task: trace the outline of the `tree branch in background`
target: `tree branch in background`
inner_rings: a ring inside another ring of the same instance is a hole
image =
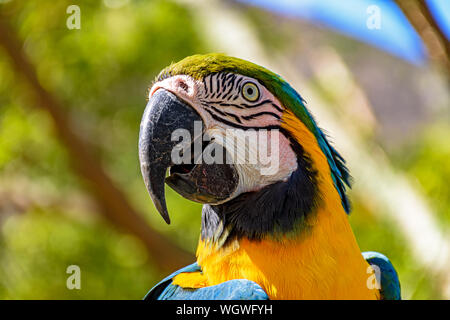
[[[5,50],[11,60],[11,64],[16,73],[25,79],[33,96],[35,107],[47,111],[53,120],[58,135],[69,153],[72,165],[77,174],[85,181],[104,217],[117,227],[133,234],[144,242],[150,256],[156,265],[163,271],[172,271],[184,265],[192,263],[194,256],[174,244],[149,226],[147,222],[132,206],[123,193],[113,182],[103,169],[99,161],[93,156],[89,144],[76,134],[76,130],[56,97],[42,86],[38,80],[35,69],[22,50],[23,44],[3,16],[0,20],[0,44]]]
[[[446,36],[433,17],[425,0],[395,0],[396,4],[402,11],[423,41],[427,49],[431,60],[446,68],[446,75],[450,77],[450,46]]]

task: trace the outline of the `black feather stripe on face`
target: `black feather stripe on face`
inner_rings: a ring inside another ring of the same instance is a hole
[[[201,237],[203,241],[227,244],[236,239],[246,238],[250,240],[260,240],[267,237],[277,237],[284,234],[288,234],[300,227],[305,218],[314,213],[320,201],[317,184],[317,171],[313,168],[312,161],[303,148],[287,131],[282,129],[282,133],[287,137],[293,150],[296,154],[298,167],[286,181],[282,181],[266,186],[259,191],[245,193],[225,203],[218,205],[204,205],[202,212],[202,224]]]
[[[215,120],[234,127],[250,128],[250,121],[261,117],[272,118],[279,121],[281,116],[274,112],[282,112],[281,107],[268,98],[262,101],[259,99],[253,102],[235,101],[242,95],[241,90],[244,83],[250,82],[244,79],[244,77],[233,73],[220,72],[211,74],[202,79],[203,87],[203,93],[200,98],[200,103],[207,113]],[[245,110],[248,112],[244,115],[241,114],[241,110]],[[268,106],[275,111],[273,112],[267,110]]]

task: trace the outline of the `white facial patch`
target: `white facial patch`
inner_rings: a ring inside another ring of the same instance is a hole
[[[278,129],[268,130],[259,130],[225,129],[216,127],[207,130],[207,135],[214,139],[214,142],[224,147],[227,154],[226,162],[235,166],[239,176],[239,184],[236,190],[227,200],[231,199],[243,193],[259,190],[267,185],[286,180],[297,167],[296,156],[290,147],[289,142],[283,134]]]

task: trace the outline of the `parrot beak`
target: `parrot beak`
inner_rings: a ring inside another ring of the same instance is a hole
[[[139,155],[141,170],[146,187],[156,208],[168,225],[170,220],[165,201],[164,181],[167,169],[172,165],[171,154],[172,150],[180,142],[171,140],[173,132],[178,129],[187,129],[193,137],[194,135],[194,121],[203,121],[194,109],[167,90],[159,89],[153,94],[148,103],[144,112],[140,127],[139,142]]]
[[[156,208],[168,225],[170,221],[165,199],[164,181],[185,198],[202,203],[216,203],[228,197],[237,187],[238,175],[233,166],[225,164],[205,164],[194,161],[194,157],[189,157],[191,162],[187,164],[174,163],[172,156],[175,147],[180,148],[180,141],[171,137],[174,132],[181,129],[189,133],[190,141],[182,143],[185,147],[181,148],[184,152],[187,145],[190,153],[193,142],[202,141],[204,128],[200,115],[188,104],[169,91],[160,88],[150,97],[141,121],[139,139],[139,157],[142,175],[147,189]],[[170,175],[166,180],[166,172],[170,167]],[[200,142],[202,151],[204,146],[202,142]],[[197,124],[201,124],[201,130]]]

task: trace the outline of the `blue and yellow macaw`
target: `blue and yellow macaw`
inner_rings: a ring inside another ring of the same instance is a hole
[[[374,252],[361,253],[347,218],[350,208],[346,192],[350,177],[344,160],[330,144],[306,107],[303,98],[280,76],[256,64],[221,54],[207,54],[190,56],[165,68],[159,75],[149,91],[149,100],[141,122],[139,141],[139,154],[143,178],[154,204],[166,222],[170,223],[164,195],[164,182],[187,199],[203,203],[201,233],[197,251],[197,262],[174,273],[160,282],[146,295],[147,299],[400,299],[400,286],[395,269],[384,255]],[[270,149],[265,158],[261,156],[263,149]],[[254,155],[253,161],[249,161],[249,156]],[[166,179],[167,168],[171,171]]]

